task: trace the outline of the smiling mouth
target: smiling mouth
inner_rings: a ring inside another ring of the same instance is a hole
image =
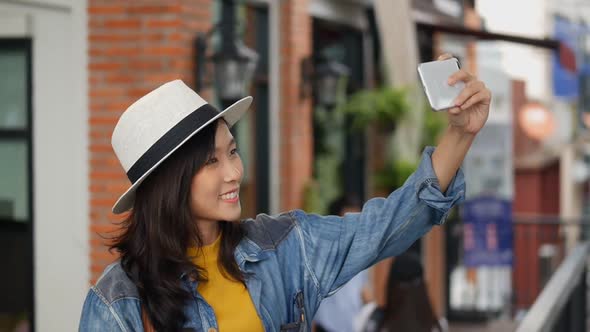
[[[236,188],[236,190],[220,195],[221,200],[224,201],[232,203],[237,201],[239,197],[239,192]]]

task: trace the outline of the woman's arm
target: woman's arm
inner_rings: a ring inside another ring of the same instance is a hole
[[[465,82],[465,87],[455,101],[455,107],[448,111],[449,126],[440,141],[438,146],[432,156],[432,160],[434,171],[438,179],[441,191],[445,192],[451,180],[455,175],[463,161],[473,141],[475,136],[483,127],[488,118],[491,99],[491,92],[486,87],[484,83],[478,80],[472,75],[464,70],[460,70],[454,74],[449,78],[448,82],[451,86],[460,81]],[[439,56],[439,60],[444,60],[452,57],[448,54]]]
[[[443,193],[447,190],[448,186],[460,167],[474,139],[474,135],[464,133],[460,130],[450,125],[446,130],[432,156],[433,169],[438,179],[440,188]]]
[[[309,273],[309,278],[319,289],[319,294],[323,297],[329,295],[361,271],[383,259],[400,254],[435,225],[442,224],[446,218],[450,209],[464,198],[465,186],[463,174],[459,169],[444,194],[440,189],[437,177],[434,171],[431,158],[434,148],[430,147],[425,149],[418,169],[409,177],[404,185],[386,198],[373,198],[365,203],[360,213],[349,213],[341,217],[309,214],[296,210],[291,213],[296,221],[296,230],[299,234],[304,263]]]
[[[330,295],[337,289],[359,272],[385,258],[397,255],[404,251],[416,240],[422,236],[434,226],[443,223],[452,207],[464,199],[465,185],[460,166],[476,135],[486,122],[488,117],[491,94],[484,84],[462,69],[448,79],[451,85],[459,81],[465,82],[465,87],[454,103],[458,106],[448,111],[449,126],[436,149],[430,148],[425,149],[419,167],[408,179],[404,185],[386,198],[375,198],[368,201],[360,213],[348,214],[343,217],[310,215],[298,210],[294,212],[300,237],[305,266],[308,270],[310,279],[316,284],[322,296]],[[445,59],[446,55],[438,59]]]

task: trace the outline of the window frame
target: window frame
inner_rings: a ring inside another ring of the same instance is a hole
[[[28,177],[27,186],[27,212],[28,217],[24,220],[16,220],[0,216],[0,229],[1,231],[6,223],[26,223],[31,224],[33,219],[33,206],[32,208],[33,199],[32,195],[33,189],[33,165],[32,161],[33,155],[33,125],[32,102],[32,90],[31,59],[32,47],[30,39],[20,38],[0,38],[0,51],[9,50],[24,50],[25,54],[26,85],[27,89],[26,98],[26,124],[24,129],[8,129],[0,126],[0,142],[25,142],[27,150],[27,173]]]
[[[27,319],[30,325],[30,330],[35,332],[35,309],[34,296],[35,292],[34,285],[34,222],[33,193],[34,183],[33,160],[33,133],[34,127],[32,93],[32,54],[33,50],[31,38],[0,38],[0,51],[13,50],[24,51],[25,55],[26,95],[26,124],[24,129],[9,129],[0,127],[0,142],[25,142],[27,150],[27,161],[26,170],[28,178],[26,191],[27,207],[27,213],[28,217],[24,219],[18,219],[4,217],[0,217],[0,232],[5,233],[25,233],[25,237],[28,243],[25,245],[26,249],[23,259],[27,261],[25,275],[29,290],[25,300],[25,309],[28,315]]]

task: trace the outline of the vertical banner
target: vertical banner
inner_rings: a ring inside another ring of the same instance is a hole
[[[512,234],[511,216],[512,214],[512,204],[510,201],[501,199],[491,196],[484,196],[465,202],[461,211],[462,215],[464,235],[464,264],[469,267],[492,266],[511,266],[513,261]]]
[[[560,17],[555,17],[555,27],[554,25],[555,38],[559,40],[561,44],[559,52],[554,54],[552,59],[553,77],[553,86],[554,96],[569,102],[577,102],[579,94],[579,81],[578,77],[579,65],[578,61],[580,48],[579,41],[580,29],[579,25],[569,21],[570,20]]]

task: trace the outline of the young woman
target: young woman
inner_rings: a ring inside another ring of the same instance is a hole
[[[120,260],[106,268],[100,279],[89,291],[82,312],[80,331],[138,331],[151,326],[157,331],[307,331],[322,299],[332,294],[359,272],[385,258],[399,254],[434,226],[443,223],[449,210],[464,197],[465,188],[463,176],[459,168],[475,136],[487,120],[491,95],[483,83],[464,71],[459,71],[448,80],[450,84],[460,81],[466,82],[466,87],[456,101],[457,107],[449,111],[449,125],[437,148],[426,148],[420,166],[403,187],[386,197],[368,200],[360,213],[348,213],[344,217],[311,215],[297,209],[274,216],[260,215],[254,219],[240,220],[239,190],[243,169],[234,138],[229,129],[249,107],[252,98],[244,98],[222,112],[216,110],[179,80],[167,83],[138,100],[123,113],[113,133],[112,146],[132,185],[113,207],[113,213],[128,212],[121,231],[111,247],[120,254]]]

